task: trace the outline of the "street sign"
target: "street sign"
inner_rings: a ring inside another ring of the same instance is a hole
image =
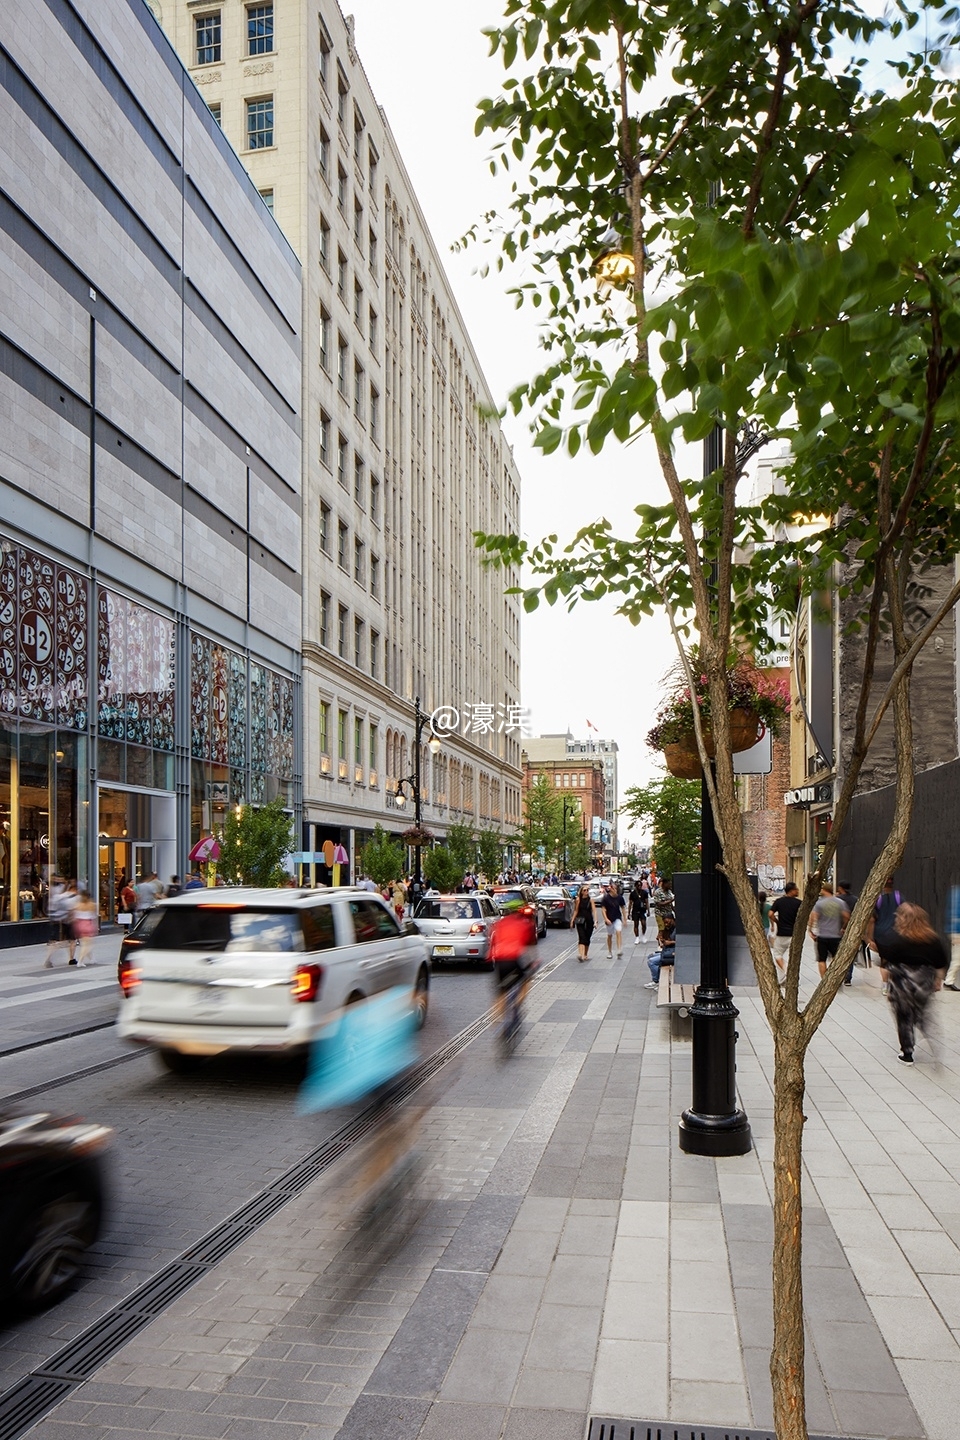
[[[750,749],[733,754],[733,773],[739,775],[758,774],[769,774],[772,769],[772,738],[769,730],[765,729],[760,739]]]

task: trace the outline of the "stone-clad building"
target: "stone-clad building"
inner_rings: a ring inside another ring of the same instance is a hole
[[[414,699],[427,711],[452,705],[461,723],[435,758],[424,745],[421,769],[425,822],[438,835],[455,819],[509,833],[520,825],[520,729],[509,720],[519,701],[519,599],[503,592],[516,578],[484,567],[472,541],[475,530],[515,531],[519,524],[519,478],[482,373],[389,127],[363,71],[351,26],[332,1],[161,0],[162,19],[189,71],[303,264],[304,850],[315,855],[325,840],[344,845],[352,861],[377,821],[396,834],[410,824],[410,810],[396,809],[397,782],[413,772]]]
[[[120,876],[183,871],[190,845],[232,805],[281,796],[294,816],[300,810],[301,455],[301,268],[144,0],[8,0],[0,49],[0,561],[0,944],[42,937],[47,884],[54,869],[92,886],[105,921],[113,917]]]

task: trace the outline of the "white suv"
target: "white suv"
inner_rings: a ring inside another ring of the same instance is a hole
[[[345,887],[319,890],[197,889],[162,903],[145,914],[121,945],[118,974],[123,995],[117,1027],[122,1039],[155,1048],[166,1067],[178,1073],[193,1068],[201,1057],[227,1052],[302,1053],[330,1017],[343,1006],[398,985],[408,986],[420,1027],[426,1021],[430,967],[423,938],[399,926],[392,911],[376,893]]]

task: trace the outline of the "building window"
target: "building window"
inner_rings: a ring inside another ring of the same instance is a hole
[[[345,762],[347,758],[346,748],[347,738],[347,728],[348,714],[346,710],[342,709],[338,711],[338,759]]]
[[[378,171],[378,155],[376,150],[371,143],[368,153],[368,186],[371,194],[375,195],[377,175]]]
[[[330,37],[322,20],[320,20],[319,37],[319,72],[321,82],[325,89],[328,87],[330,58],[332,51],[332,44]]]
[[[329,702],[320,702],[319,713],[319,743],[321,756],[329,757],[330,751],[330,712],[331,708]]]
[[[274,143],[274,106],[273,97],[246,102],[247,126],[247,146],[249,150],[272,147]]]
[[[370,428],[372,437],[376,443],[379,441],[379,415],[380,397],[376,387],[371,384],[370,389]]]
[[[360,668],[362,664],[362,656],[363,634],[364,625],[361,619],[355,617],[354,626],[354,662],[357,668]]]
[[[369,724],[369,768],[371,773],[370,780],[371,785],[376,785],[376,774],[378,767],[378,730],[376,725],[372,720]],[[371,672],[375,674],[375,670]]]
[[[218,126],[222,125],[221,116],[221,103],[217,102],[209,105],[209,109],[211,114]]]
[[[329,186],[330,146],[329,136],[321,124],[319,131],[319,165],[321,176]]]
[[[271,186],[270,188],[263,189],[258,192],[266,207],[273,216],[274,212],[274,190]]]
[[[379,524],[380,514],[380,481],[375,477],[371,475],[370,486],[370,511],[371,517],[375,524]]]
[[[348,456],[348,444],[346,439],[342,434],[338,434],[338,441],[337,466],[337,476],[339,484],[345,489],[347,485],[347,479],[346,475]]]
[[[348,349],[346,340],[341,334],[338,338],[337,381],[338,390],[342,396],[347,396]]]
[[[328,593],[321,591],[320,596],[320,643],[322,647],[329,648],[329,629],[330,607],[330,597]]]
[[[221,13],[220,10],[195,17],[196,65],[205,65],[222,61],[222,36]]]
[[[321,214],[319,224],[319,257],[321,265],[326,274],[330,276],[330,227]]]
[[[378,315],[372,305],[369,310],[368,321],[368,333],[369,343],[371,350],[376,351],[378,340]]]
[[[377,556],[372,555],[370,561],[370,591],[372,598],[379,599],[380,575],[380,563]]]
[[[320,341],[319,358],[321,367],[329,374],[330,370],[330,350],[332,325],[331,318],[321,305],[320,316]]]
[[[353,230],[355,242],[362,252],[363,236],[363,207],[355,197],[354,202],[354,225]]]
[[[362,334],[363,324],[364,293],[361,285],[355,279],[354,284],[354,319],[358,328]]]
[[[329,555],[330,539],[331,507],[321,500],[320,505],[320,518],[319,533],[320,547],[322,552]]]
[[[357,583],[363,585],[365,580],[364,569],[365,548],[364,543],[360,540],[356,538],[354,549],[354,578]]]
[[[348,612],[345,606],[340,605],[338,608],[338,654],[342,659],[346,659],[346,643]]]
[[[379,679],[379,663],[380,637],[377,631],[371,629],[370,640],[370,673],[372,678]],[[376,762],[372,757],[371,762],[371,768],[376,768]],[[371,735],[371,748],[373,744],[373,732]]]
[[[354,727],[354,760],[356,765],[362,765],[363,759],[363,722],[360,718],[355,718]]]
[[[274,48],[274,10],[273,3],[247,6],[247,30],[248,52],[250,56],[271,53]]]
[[[337,261],[337,292],[340,299],[345,301],[346,295],[347,265],[347,258],[343,251],[338,248]]]
[[[346,571],[347,565],[348,533],[348,527],[341,521],[338,525],[338,565]]]
[[[561,776],[559,773],[555,773],[555,788],[561,788]]]
[[[374,272],[376,268],[378,253],[378,245],[377,236],[374,230],[370,228],[368,234],[368,254],[369,268]]]
[[[580,788],[585,788],[585,779],[586,781],[585,773],[580,773],[579,782]]]
[[[349,93],[349,84],[342,69],[338,63],[338,71],[337,84],[338,88],[337,103],[337,110],[338,120],[341,125],[346,125],[347,98]]]
[[[355,107],[354,114],[354,157],[358,165],[362,165],[362,144],[365,126],[365,123],[361,113]]]
[[[364,500],[364,474],[365,468],[363,460],[359,453],[355,452],[354,459],[354,497],[357,503],[362,505]]]
[[[337,201],[338,207],[343,215],[346,216],[347,180],[347,175],[345,170],[342,165],[338,162],[337,185]]]
[[[354,373],[354,413],[356,418],[362,421],[364,417],[364,382],[365,378],[363,368],[355,362]]]

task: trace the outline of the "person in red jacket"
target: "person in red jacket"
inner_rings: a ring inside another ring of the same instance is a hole
[[[521,1013],[526,994],[535,965],[528,957],[528,951],[535,940],[535,922],[519,902],[494,924],[491,934],[488,956],[493,965],[493,977],[496,996],[496,1022],[499,1027],[503,1021],[507,998],[515,985],[519,986],[516,1004],[517,1015]]]

